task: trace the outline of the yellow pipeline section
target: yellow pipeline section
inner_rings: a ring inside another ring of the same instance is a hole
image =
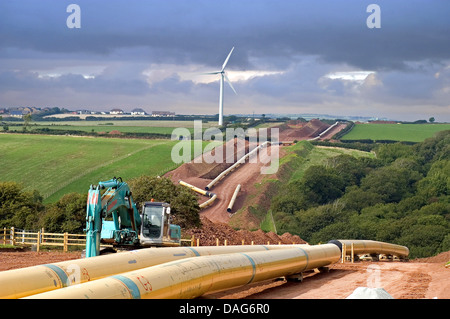
[[[238,184],[234,192],[227,208],[227,212],[231,212],[235,202],[238,194],[241,188],[241,186],[242,185]]]
[[[396,256],[400,258],[406,258],[409,254],[409,249],[405,246],[398,245],[384,242],[368,240],[334,240],[329,243],[334,243],[340,246],[341,251],[343,248],[343,244],[345,244],[345,254],[352,254],[352,244],[353,246],[353,252],[355,255],[364,254],[383,254]]]
[[[267,279],[298,274],[304,271],[329,265],[339,261],[343,247],[347,247],[345,252],[350,253],[353,245],[354,254],[375,253],[407,257],[409,253],[408,247],[386,243],[367,240],[335,240],[323,245],[259,245],[150,248],[115,254],[68,261],[0,272],[0,298],[19,298],[28,296],[33,298],[194,298],[205,293]]]
[[[151,248],[94,257],[35,266],[5,271],[0,272],[0,298],[19,298],[43,292],[62,288],[70,285],[74,285],[129,271],[152,266],[172,261],[191,257],[242,252],[262,251],[287,248],[292,246],[286,245],[246,245],[242,246],[216,246]]]
[[[179,183],[184,186],[187,187],[196,192],[209,197],[209,199],[198,206],[202,209],[209,206],[217,199],[217,195],[214,193],[204,190],[201,189],[195,186],[180,180]]]
[[[82,284],[26,297],[33,299],[141,299],[149,299],[153,298],[164,299],[174,298],[181,299],[198,297],[206,293],[248,284],[281,276],[287,276],[338,262],[342,251],[334,243],[314,246],[308,245],[270,251],[243,252],[230,254],[196,257],[170,262],[101,279]]]

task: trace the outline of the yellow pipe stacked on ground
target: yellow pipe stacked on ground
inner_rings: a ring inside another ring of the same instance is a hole
[[[333,243],[314,246],[298,246],[294,248],[281,249],[270,251],[239,252],[230,254],[203,256],[174,261],[113,276],[78,285],[25,297],[29,299],[153,299],[166,299],[175,298],[180,299],[195,298],[209,292],[240,286],[268,279],[296,274],[312,269],[329,265],[339,261],[341,254],[339,247]]]
[[[242,246],[220,246],[184,247],[151,248],[93,257],[35,266],[5,271],[0,272],[0,298],[5,299],[21,298],[27,296],[86,282],[121,273],[141,268],[145,268],[175,260],[183,259],[192,257],[240,252],[263,251],[267,250],[282,249],[292,247],[289,245],[244,245]]]

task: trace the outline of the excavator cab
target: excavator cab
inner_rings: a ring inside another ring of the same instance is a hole
[[[181,230],[179,226],[171,224],[170,209],[170,204],[159,202],[145,202],[143,205],[141,218],[142,222],[141,226],[140,241],[141,245],[145,247],[152,246],[180,246]]]

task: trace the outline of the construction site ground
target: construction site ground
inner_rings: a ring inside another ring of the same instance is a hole
[[[372,262],[338,263],[331,266],[329,272],[312,272],[304,274],[304,279],[302,283],[283,280],[271,280],[225,291],[208,294],[201,298],[211,299],[344,299],[348,296],[358,287],[384,288],[394,299],[450,299],[450,268],[445,268],[445,263],[450,260],[450,251],[430,258],[411,260],[407,262]],[[81,258],[80,252],[71,252],[67,253],[54,251],[50,252],[16,251],[2,251],[0,253],[0,271],[20,268]]]

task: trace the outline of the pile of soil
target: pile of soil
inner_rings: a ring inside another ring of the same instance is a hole
[[[317,119],[312,119],[306,124],[298,128],[293,128],[288,126],[289,128],[284,127],[280,127],[280,138],[279,136],[280,141],[285,142],[297,140],[304,140],[316,137],[317,136],[328,128],[330,125],[321,121]]]
[[[214,223],[205,217],[201,217],[202,225],[200,228],[196,228],[190,229],[184,232],[185,237],[190,237],[194,236],[195,240],[199,238],[199,246],[212,246],[216,245],[216,240],[218,239],[220,245],[224,245],[225,240],[227,240],[227,245],[242,245],[242,241],[249,246],[251,243],[263,245],[270,244],[305,244],[307,243],[298,236],[286,233],[280,236],[272,232],[265,233],[264,231],[260,230],[255,231],[241,230],[235,230],[227,224],[221,223]]]

